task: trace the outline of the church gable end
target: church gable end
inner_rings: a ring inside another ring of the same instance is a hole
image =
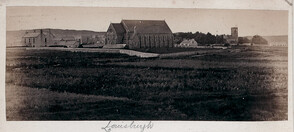
[[[119,44],[123,43],[123,37],[125,32],[121,24],[119,23],[111,23],[107,31],[106,38],[106,44]]]

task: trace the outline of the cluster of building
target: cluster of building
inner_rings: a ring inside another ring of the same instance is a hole
[[[142,48],[148,48],[169,47],[173,47],[173,34],[167,24],[164,20],[122,20],[121,23],[110,23],[109,27],[107,32],[78,31],[65,30],[51,29],[41,29],[27,30],[22,37],[22,41],[24,46],[33,47],[74,47],[72,48],[81,47],[102,47],[106,45],[109,45],[104,47],[117,47],[118,44],[123,44],[127,46],[131,49]]]
[[[203,46],[203,45],[201,46],[200,47],[195,39],[186,39],[184,38],[182,42],[179,44],[175,44],[175,47],[192,48],[212,48],[221,47],[225,45],[223,44],[212,44]],[[225,40],[225,43],[227,43],[231,45],[235,45],[238,44],[238,27],[232,27],[231,30],[231,35],[223,35],[223,39]]]
[[[178,47],[195,48],[199,47],[197,42],[193,39],[185,39],[179,44],[174,45],[174,37],[172,31],[164,20],[123,20],[119,23],[110,23],[110,24],[106,32],[81,31],[71,30],[47,29],[40,29],[30,30],[26,31],[22,38],[25,46],[34,47],[71,47],[75,48],[80,47],[100,47],[115,48],[119,47],[121,48],[126,46],[131,49],[146,48]],[[231,27],[231,35],[224,35],[224,40],[229,44],[238,44],[238,27]],[[279,45],[283,46],[288,45],[283,42],[277,41],[278,42],[272,41],[271,45]]]
[[[35,29],[33,30],[27,30],[23,36],[23,42],[25,46],[32,47],[72,47],[89,46],[93,45],[94,46],[98,46],[105,43],[105,33],[97,32],[81,31],[69,30],[49,29]]]

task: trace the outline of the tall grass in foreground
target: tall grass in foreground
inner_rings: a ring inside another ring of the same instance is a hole
[[[174,119],[221,120],[276,120],[287,119],[287,104],[287,100],[284,98],[287,93],[287,66],[274,65],[274,63],[280,63],[282,60],[271,60],[265,59],[261,61],[252,60],[252,58],[257,58],[276,56],[285,57],[284,53],[273,50],[252,49],[238,53],[225,53],[218,55],[208,55],[201,58],[182,58],[182,61],[186,61],[190,63],[202,63],[202,68],[192,67],[181,67],[182,63],[172,65],[173,59],[166,59],[171,63],[165,63],[173,66],[150,65],[144,62],[161,62],[156,59],[143,59],[116,54],[81,53],[61,52],[49,52],[45,51],[27,52],[23,51],[17,54],[8,54],[7,61],[14,63],[6,66],[6,83],[21,86],[36,88],[45,88],[52,91],[77,93],[91,95],[101,95],[119,97],[125,97],[149,107],[150,112],[155,114],[151,116],[141,117],[138,119],[165,119],[169,116],[174,116]],[[131,65],[134,61],[134,63],[140,62],[141,65]],[[235,65],[237,61],[245,65]],[[156,118],[156,115],[160,116],[162,114],[166,116]],[[18,56],[15,58],[9,58],[9,56]],[[121,65],[121,63],[125,63],[130,65]],[[268,66],[262,66],[268,62]]]

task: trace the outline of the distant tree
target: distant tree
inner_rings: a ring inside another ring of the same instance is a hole
[[[244,43],[251,43],[251,40],[246,37],[244,37],[243,40]]]
[[[184,39],[194,39],[198,44],[203,45],[219,43],[223,43],[226,41],[223,39],[223,35],[213,35],[209,32],[206,34],[197,31],[197,32],[194,33],[190,32],[183,32],[175,33],[174,36],[174,42],[177,44],[181,43]]]
[[[241,37],[238,37],[238,42],[239,44],[243,44],[244,43],[243,40],[245,38]]]
[[[206,43],[209,44],[213,44],[215,41],[214,36],[210,33],[208,32],[206,35]]]
[[[183,40],[183,38],[179,37],[174,37],[174,41],[176,44],[180,44]]]
[[[226,43],[225,42],[224,35],[218,35],[217,38],[217,43],[222,44]]]
[[[183,40],[182,33],[177,33],[173,34],[174,36],[174,41],[176,44],[180,44],[182,41]]]
[[[258,35],[254,35],[256,36],[253,36],[252,41],[253,44],[268,44],[267,40],[266,40],[262,37]]]
[[[239,45],[240,44],[247,43],[251,43],[251,41],[246,37],[239,37],[238,40]]]

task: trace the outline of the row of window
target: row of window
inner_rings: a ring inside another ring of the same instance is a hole
[[[34,42],[35,44],[36,38],[29,38],[27,39],[26,40],[25,38],[25,43],[27,43],[27,40],[28,40],[28,43],[31,43],[31,39],[33,44]],[[44,39],[45,45],[47,42],[47,38]]]

